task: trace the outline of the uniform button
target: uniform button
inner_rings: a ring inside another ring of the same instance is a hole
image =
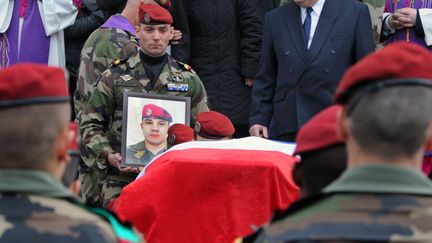
[[[287,71],[290,73],[294,72],[293,71],[293,68],[292,67]]]
[[[285,51],[285,55],[290,55],[290,51]]]
[[[327,73],[331,72],[329,71],[331,70],[327,67],[323,69],[325,70],[324,71]]]
[[[333,55],[337,54],[335,53],[337,52],[333,49],[329,52]]]

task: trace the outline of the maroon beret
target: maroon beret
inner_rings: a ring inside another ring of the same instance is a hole
[[[194,129],[197,134],[202,137],[210,139],[217,139],[225,137],[232,137],[235,131],[235,129],[232,123],[229,118],[222,114],[218,112],[212,111],[207,112],[203,112],[199,113],[196,120]]]
[[[142,119],[150,118],[155,119],[159,119],[164,120],[168,122],[172,122],[172,117],[169,112],[164,109],[163,108],[153,104],[146,104],[148,105],[144,105],[142,111]]]
[[[168,143],[171,145],[175,145],[194,140],[194,130],[188,126],[178,123],[177,124],[173,124],[168,130]]]
[[[294,154],[301,154],[301,153],[314,151],[322,149],[332,145],[343,143],[343,141],[337,136],[336,127],[336,119],[337,113],[342,107],[338,105],[333,105],[322,111],[315,116],[304,125],[299,131],[296,138],[296,149]]]
[[[139,9],[139,17],[140,23],[149,25],[164,24],[171,24],[173,23],[173,19],[169,11],[166,9],[157,4],[140,4]]]
[[[27,105],[47,103],[54,103],[67,102],[69,99],[67,84],[63,70],[57,67],[50,67],[46,65],[38,64],[23,63],[10,66],[10,67],[0,71],[0,107],[7,107],[23,105]]]
[[[432,82],[428,82],[427,80],[432,80],[432,54],[425,48],[415,44],[404,42],[398,42],[389,45],[378,51],[367,56],[348,69],[340,82],[335,95],[335,101],[340,104],[345,104],[354,91],[361,87],[375,85],[379,88],[390,86],[407,84],[407,79],[426,79],[427,82],[417,81],[421,85],[432,85]],[[409,82],[414,84],[416,82]]]

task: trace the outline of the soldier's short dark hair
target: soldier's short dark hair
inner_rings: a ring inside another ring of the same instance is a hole
[[[45,104],[31,105],[0,109],[1,124],[0,129],[0,168],[33,169],[45,169],[53,159],[53,150],[55,146],[55,140],[59,133],[63,129],[67,129],[70,115],[69,103],[59,103],[57,104]]]
[[[325,187],[339,177],[346,167],[347,157],[345,146],[345,144],[335,144],[322,149],[316,150],[309,152],[301,153],[301,162],[295,165],[295,168],[293,172],[293,177],[295,181],[301,188],[305,194],[314,194],[320,192]]]
[[[381,156],[383,158],[390,160],[402,157],[412,157],[421,147],[426,141],[426,133],[432,117],[432,89],[419,86],[395,86],[385,88],[378,91],[365,94],[357,94],[352,98],[348,104],[349,118],[348,122],[353,138],[359,145],[364,152],[370,153]],[[361,95],[361,99],[357,99],[356,95]]]

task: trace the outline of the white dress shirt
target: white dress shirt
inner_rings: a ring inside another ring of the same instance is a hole
[[[311,26],[309,39],[307,47],[309,49],[312,42],[313,38],[318,22],[320,16],[322,11],[325,0],[318,0],[312,7],[313,11],[311,13]],[[301,12],[302,24],[303,24],[306,18],[306,8],[301,7]]]

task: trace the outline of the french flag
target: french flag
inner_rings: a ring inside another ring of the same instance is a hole
[[[124,188],[116,206],[116,211],[122,219],[132,222],[144,235],[147,242],[233,242],[236,238],[250,234],[258,227],[268,222],[276,209],[285,209],[299,197],[299,191],[292,178],[291,172],[297,160],[292,155],[296,145],[276,142],[256,137],[220,141],[190,142],[175,146],[154,160],[146,167],[142,176]]]

